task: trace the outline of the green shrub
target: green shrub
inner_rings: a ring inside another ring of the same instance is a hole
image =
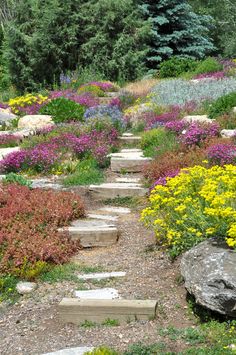
[[[106,347],[100,347],[98,348],[93,350],[89,352],[86,352],[85,355],[119,355],[117,354],[119,353],[114,350],[110,349]]]
[[[199,63],[194,71],[194,74],[197,75],[207,73],[216,72],[222,70],[223,66],[215,59],[210,57],[200,62]]]
[[[85,108],[81,105],[71,100],[67,99],[63,97],[58,98],[54,99],[40,109],[39,112],[41,114],[51,115],[56,123],[72,121],[76,120],[83,121],[83,117],[85,110]]]
[[[81,86],[78,90],[79,95],[80,94],[89,93],[95,96],[100,97],[104,97],[105,95],[104,91],[102,89],[95,85],[85,85]]]
[[[178,143],[175,134],[166,130],[162,128],[158,128],[146,132],[142,135],[141,146],[141,147],[144,151],[145,156],[147,156],[154,157],[162,154],[167,151],[173,151],[177,149],[178,147]]]
[[[24,177],[15,173],[9,173],[2,179],[3,183],[16,183],[23,186],[27,186],[27,187],[31,188],[32,184],[32,182]]]
[[[76,168],[76,170],[73,174],[68,176],[63,180],[63,184],[66,186],[75,185],[83,185],[98,184],[103,182],[104,178],[102,171],[98,168],[96,161],[92,159],[90,159],[79,162]]]
[[[195,59],[186,58],[172,57],[172,58],[161,63],[160,68],[159,76],[162,78],[177,77],[184,73],[194,71],[197,67],[198,63]]]
[[[209,117],[213,119],[222,115],[228,113],[232,110],[232,108],[236,106],[236,92],[232,92],[219,98],[210,105],[208,111]]]
[[[137,343],[130,346],[128,350],[124,352],[124,355],[154,355],[161,354],[164,349],[165,349],[165,345],[161,343],[157,344],[145,345],[141,343]]]
[[[19,279],[14,276],[8,275],[6,276],[4,276],[0,277],[0,303],[3,301],[8,301],[12,302],[16,301],[19,296],[18,292],[16,290],[16,286],[19,280]]]

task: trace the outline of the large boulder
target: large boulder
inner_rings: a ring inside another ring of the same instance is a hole
[[[18,126],[19,129],[30,129],[34,130],[43,128],[54,125],[54,123],[51,116],[49,115],[28,115],[24,116],[19,119]]]
[[[18,117],[16,115],[11,113],[9,109],[0,109],[0,125],[3,126],[8,126],[6,127],[10,126],[12,121]]]
[[[195,115],[193,116],[186,116],[183,118],[183,122],[184,121],[188,123],[212,123],[216,120],[212,119],[211,119],[206,115]]]
[[[208,240],[201,243],[184,254],[181,261],[181,273],[185,281],[185,286],[189,293],[194,296],[198,304],[218,313],[232,317],[236,317],[236,255],[235,251],[229,249],[225,244],[219,246],[214,240]]]

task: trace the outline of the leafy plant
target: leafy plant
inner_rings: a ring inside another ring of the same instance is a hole
[[[166,151],[174,151],[178,149],[178,143],[176,139],[176,137],[173,133],[168,131],[163,128],[156,128],[158,129],[153,129],[149,131],[146,131],[142,136],[141,144],[141,148],[144,150],[144,154],[147,156],[154,157],[162,154]]]
[[[59,98],[51,100],[50,102],[45,105],[39,110],[40,114],[51,115],[53,118],[54,122],[58,123],[72,121],[83,121],[83,117],[85,110],[85,108],[81,105],[73,101],[63,97],[59,97]]]
[[[20,139],[21,138],[16,135],[10,134],[1,134],[0,137],[0,148],[13,147],[18,146]]]
[[[27,186],[27,187],[31,188],[32,184],[32,182],[21,175],[20,175],[13,173],[9,173],[3,178],[2,182],[5,183],[16,183],[23,186]]]
[[[5,275],[0,277],[0,303],[4,301],[7,301],[13,303],[20,297],[19,293],[16,290],[16,286],[19,281],[19,280],[17,277],[9,275]]]
[[[100,347],[89,352],[86,352],[85,355],[120,355],[116,351],[106,347],[101,346],[103,347]]]
[[[212,103],[209,108],[208,113],[210,118],[216,118],[224,114],[230,113],[233,107],[236,107],[236,91],[223,96],[222,96]]]
[[[200,62],[199,63],[194,71],[194,74],[197,75],[205,73],[212,73],[217,72],[223,69],[222,63],[221,65],[216,59],[210,57]]]
[[[165,349],[165,344],[161,343],[154,344],[150,345],[145,345],[141,343],[136,343],[138,344],[131,345],[128,350],[124,352],[124,355],[152,355],[161,354]]]
[[[95,160],[91,159],[89,160],[84,160],[77,164],[76,170],[73,174],[68,176],[63,180],[63,184],[66,186],[75,185],[83,185],[98,184],[103,182],[104,178],[102,171],[98,168],[97,163]]]
[[[198,64],[199,63],[195,60],[190,58],[182,58],[173,56],[172,58],[162,62],[160,66],[159,74],[160,78],[171,78],[180,76],[183,73],[190,72],[195,70]]]
[[[115,319],[111,319],[109,318],[105,320],[102,324],[102,325],[111,327],[118,326],[120,325],[119,321]]]

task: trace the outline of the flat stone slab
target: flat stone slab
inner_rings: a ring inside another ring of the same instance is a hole
[[[214,119],[210,119],[207,115],[197,115],[193,116],[186,116],[182,119],[186,122],[191,123],[197,122],[200,123],[211,123],[215,121]]]
[[[69,227],[59,230],[61,231],[65,230],[68,231],[69,235],[72,240],[79,240],[82,247],[86,248],[89,247],[104,247],[112,245],[116,243],[118,239],[118,230],[116,227],[107,225],[109,226],[92,226],[82,227],[84,226],[78,227]]]
[[[83,355],[87,352],[91,351],[95,348],[93,347],[89,347],[83,346],[85,347],[68,348],[57,351],[44,354],[42,355]]]
[[[0,181],[2,181],[6,176],[7,175],[0,175]]]
[[[100,280],[107,279],[111,278],[122,277],[126,276],[126,272],[104,272],[102,273],[93,273],[78,275],[78,278],[81,280],[93,280],[91,279]]]
[[[141,178],[132,178],[126,177],[122,177],[120,178],[116,178],[116,182],[121,183],[139,183],[141,180]]]
[[[109,319],[117,320],[122,323],[139,320],[149,320],[154,318],[156,314],[157,302],[156,300],[128,300],[118,299],[106,300],[98,299],[94,300],[90,299],[85,300],[74,298],[64,298],[59,305],[59,314],[60,318],[63,323],[72,323],[78,325],[86,321],[90,321],[98,323],[101,323]]]
[[[236,136],[236,129],[225,129],[220,132],[220,133],[223,139],[224,138],[231,138]]]
[[[90,213],[88,214],[88,218],[101,220],[105,220],[114,221],[114,222],[118,220],[118,217],[117,216],[113,216],[109,215],[99,214],[99,211],[95,213]]]
[[[123,143],[131,144],[140,143],[141,141],[141,137],[139,136],[135,136],[131,135],[133,136],[121,136],[117,138]]]
[[[119,294],[117,290],[112,288],[102,288],[104,289],[100,289],[81,291],[75,291],[75,297],[81,299],[116,299],[120,298]]]
[[[143,188],[141,184],[131,183],[103,183],[105,184],[97,185],[90,185],[89,188],[90,194],[96,199],[104,200],[107,199],[111,199],[119,197],[134,197],[140,196],[138,197],[144,196],[148,193],[148,189],[144,188]]]
[[[4,158],[9,154],[13,152],[16,152],[20,150],[20,147],[12,147],[8,148],[1,148],[0,151],[0,160]]]
[[[143,168],[148,162],[152,161],[152,158],[144,157],[143,152],[142,150],[138,149],[124,149],[118,153],[114,153],[110,155],[111,159],[111,170],[114,172],[120,172],[124,170],[128,172],[141,172]]]
[[[45,178],[40,178],[42,179],[33,179],[32,182],[32,188],[52,189],[57,190],[62,190],[63,188],[64,187],[60,184],[49,179]]]
[[[85,228],[98,228],[111,227],[115,227],[115,225],[116,224],[107,222],[104,220],[95,220],[83,219],[80,219],[73,221],[71,224],[72,227]]]
[[[110,206],[112,207],[107,206],[109,207],[104,207],[99,210],[101,211],[117,214],[127,214],[131,213],[131,210],[129,208],[121,207],[116,207]]]

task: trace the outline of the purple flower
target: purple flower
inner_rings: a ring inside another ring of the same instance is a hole
[[[236,146],[232,144],[228,143],[230,144],[217,144],[212,146],[208,148],[207,153],[208,158],[211,163],[211,164],[216,165],[235,164],[236,162]]]
[[[200,74],[194,77],[194,79],[207,79],[205,78],[213,79],[217,80],[222,79],[225,77],[225,72],[223,71],[218,71],[220,72],[216,72],[208,73]]]
[[[151,186],[151,190],[152,190],[156,187],[154,186],[160,185],[164,185],[162,186],[166,185],[167,181],[168,178],[172,178],[178,175],[180,171],[180,169],[177,169],[177,170],[166,172],[165,176],[162,176],[156,180],[154,184]]]

